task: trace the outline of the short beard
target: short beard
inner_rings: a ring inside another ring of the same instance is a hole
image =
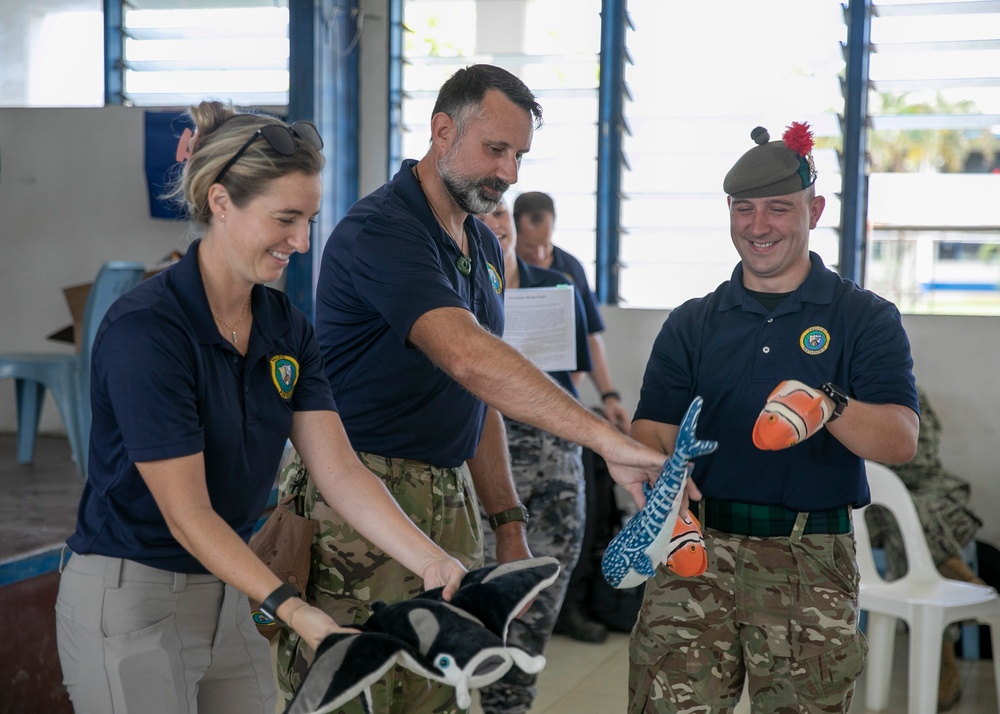
[[[491,213],[495,210],[509,186],[507,182],[495,177],[476,179],[464,176],[453,170],[451,163],[451,157],[445,156],[438,164],[439,174],[443,184],[458,207],[467,214],[479,215]],[[493,198],[482,190],[485,187],[497,192],[497,197]]]

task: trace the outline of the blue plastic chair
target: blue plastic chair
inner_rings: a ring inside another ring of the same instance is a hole
[[[33,464],[36,437],[46,389],[50,390],[59,409],[79,475],[86,479],[91,417],[89,380],[91,351],[98,328],[107,310],[115,300],[141,281],[145,271],[144,264],[136,262],[112,261],[102,266],[89,292],[83,316],[80,353],[72,355],[49,353],[22,353],[0,354],[0,379],[14,379],[17,403],[18,437],[18,464]]]

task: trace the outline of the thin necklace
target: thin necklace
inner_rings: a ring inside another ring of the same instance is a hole
[[[213,316],[231,332],[231,339],[234,344],[238,344],[237,329],[243,321],[247,314],[250,306],[250,297],[248,297],[239,318],[235,324],[231,325],[224,321],[213,309],[212,312]]]
[[[471,272],[472,266],[472,259],[466,254],[467,250],[467,236],[464,223],[462,229],[462,239],[461,244],[455,240],[436,210],[433,204],[428,197],[428,203],[434,216],[442,229],[455,244],[459,246],[460,254],[456,261],[456,266],[459,271],[464,277],[468,277]],[[423,185],[418,173],[418,165],[414,164],[414,174],[419,184]]]

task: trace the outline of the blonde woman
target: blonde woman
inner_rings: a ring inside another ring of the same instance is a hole
[[[175,190],[201,234],[181,261],[123,296],[107,313],[95,341],[91,379],[93,416],[89,473],[57,601],[58,645],[65,682],[77,713],[274,713],[276,698],[268,642],[257,633],[250,616],[248,595],[314,647],[339,625],[267,570],[246,545],[271,490],[286,440],[290,438],[328,502],[336,504],[366,536],[423,578],[425,585],[454,592],[465,570],[412,525],[376,478],[359,463],[342,428],[311,324],[283,293],[264,286],[280,277],[293,253],[307,251],[311,224],[321,205],[322,140],[313,124],[238,112],[218,102],[203,102],[189,111],[197,129],[192,151]]]

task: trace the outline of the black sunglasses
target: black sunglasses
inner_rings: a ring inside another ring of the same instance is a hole
[[[243,145],[223,167],[214,179],[213,183],[219,183],[228,171],[258,137],[262,136],[272,149],[283,156],[292,156],[295,152],[295,136],[317,150],[323,149],[323,142],[315,125],[308,121],[296,121],[290,126],[282,124],[268,124],[255,131]]]

